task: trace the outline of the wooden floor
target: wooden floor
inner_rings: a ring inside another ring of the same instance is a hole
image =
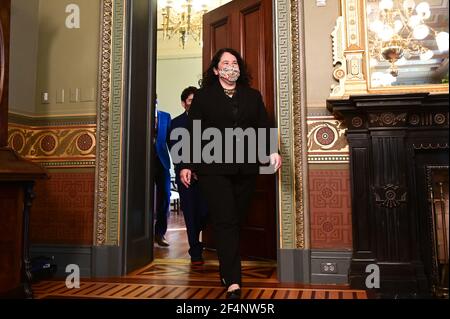
[[[171,245],[168,249],[155,246],[155,259],[153,263],[126,276],[117,278],[81,280],[79,289],[68,289],[62,280],[43,281],[33,285],[35,298],[92,298],[123,299],[223,299],[225,295],[225,288],[220,285],[218,270],[218,261],[214,251],[205,251],[206,264],[199,266],[192,266],[187,252],[188,248],[182,215],[171,215],[169,229],[166,236]],[[242,299],[367,299],[368,297],[364,290],[352,290],[345,286],[311,286],[279,283],[276,276],[276,261],[259,261],[245,260],[242,264],[242,276],[243,282]]]
[[[184,259],[189,260],[190,257],[188,253],[189,246],[188,244],[184,218],[182,214],[178,215],[172,212],[168,221],[168,228],[165,236],[171,246],[167,247],[160,247],[157,245],[154,246],[155,259]],[[215,252],[211,251],[205,250],[204,255],[205,260],[217,260],[217,256]]]

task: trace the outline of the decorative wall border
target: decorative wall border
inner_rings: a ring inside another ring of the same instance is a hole
[[[95,245],[119,245],[120,198],[121,154],[122,112],[124,74],[123,70],[124,50],[125,5],[123,0],[102,0],[102,18],[100,60],[100,90],[97,126],[97,139],[98,143],[97,154],[97,164],[95,205],[94,240]]]
[[[32,127],[14,124],[10,124],[8,130],[8,144],[17,152],[22,156],[33,161],[44,163],[49,162],[58,162],[60,167],[65,166],[73,166],[74,161],[83,163],[83,166],[90,166],[86,162],[91,163],[95,161],[96,147],[95,125],[69,126],[52,126]]]
[[[303,18],[304,6],[304,1],[291,1],[292,41],[293,97],[293,104],[292,106],[294,118],[294,130],[293,134],[294,146],[295,188],[296,218],[296,248],[310,248],[310,233],[308,184],[307,149],[307,129],[306,120],[307,116],[306,89],[306,69],[304,39],[304,22]]]
[[[292,132],[293,124],[291,93],[292,89],[290,85],[292,83],[291,60],[291,41],[290,18],[290,5],[289,1],[276,1],[274,9],[275,15],[275,25],[274,29],[275,37],[275,75],[277,87],[276,102],[281,155],[283,159],[283,165],[279,177],[278,200],[279,198],[279,226],[280,248],[295,248],[295,234],[296,230],[294,193],[295,185],[294,179],[293,146]]]
[[[308,149],[308,163],[349,163],[349,147],[345,136],[346,128],[343,122],[332,116],[307,116],[308,137],[307,147]]]
[[[303,36],[304,32],[303,25],[303,2],[296,0],[284,0],[282,1],[274,1],[275,23],[275,56],[276,66],[275,75],[277,86],[277,112],[281,154],[283,158],[283,164],[279,178],[279,189],[278,193],[279,207],[279,221],[280,249],[309,248],[309,226],[308,201],[305,192],[307,188],[307,178],[306,131],[306,111],[305,66]]]

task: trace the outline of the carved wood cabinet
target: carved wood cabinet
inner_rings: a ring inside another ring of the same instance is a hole
[[[32,201],[34,197],[33,188],[35,180],[47,177],[47,171],[38,165],[20,157],[17,153],[7,146],[8,124],[8,96],[10,25],[11,7],[11,0],[0,0],[0,7],[0,298],[5,297],[32,297],[31,280],[31,265],[29,255],[29,217]]]
[[[31,286],[31,265],[29,253],[29,225],[31,208],[34,197],[33,187],[36,180],[48,177],[46,171],[38,165],[20,157],[11,149],[6,147],[0,147],[0,259],[0,297],[29,298],[33,297]]]
[[[413,94],[352,96],[344,100],[327,100],[327,108],[338,118],[344,121],[347,127],[347,136],[350,152],[353,238],[353,254],[349,274],[349,280],[352,287],[366,289],[366,280],[370,272],[365,268],[372,263],[378,265],[380,273],[380,286],[376,291],[385,296],[395,297],[405,295],[421,296],[430,294],[432,277],[432,239],[430,223],[431,217],[428,202],[426,182],[428,166],[433,165],[448,167],[449,110],[448,103],[448,94],[438,94],[418,93]]]

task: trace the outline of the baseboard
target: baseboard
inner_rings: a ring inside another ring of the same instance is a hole
[[[93,246],[92,265],[92,276],[96,278],[109,277],[118,277],[123,275],[123,269],[122,250],[123,248],[119,246]]]
[[[92,246],[58,245],[51,245],[38,244],[30,246],[30,254],[31,258],[40,256],[44,256],[52,258],[57,266],[57,271],[54,277],[63,278],[68,275],[65,271],[67,265],[72,264],[77,264],[80,268],[80,277],[85,278],[90,278],[92,273]]]
[[[327,250],[315,249],[311,251],[311,284],[348,284],[348,273],[352,256],[352,250]]]
[[[278,257],[278,278],[280,282],[285,283],[297,283],[310,284],[310,251],[307,249],[279,249],[277,253]]]

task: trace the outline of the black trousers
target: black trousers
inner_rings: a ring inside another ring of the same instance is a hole
[[[155,235],[162,236],[166,235],[168,221],[168,217],[170,206],[171,184],[171,180],[170,171],[164,168],[161,162],[157,156],[155,156],[154,165],[155,172],[154,176],[154,180],[157,192],[156,201],[155,228]]]
[[[237,284],[241,285],[240,231],[241,223],[245,217],[251,201],[256,185],[256,175],[205,175],[199,176],[199,182],[201,190],[207,202],[208,210],[212,224],[215,242],[219,261],[221,278],[225,280],[226,285]]]
[[[182,184],[177,171],[176,173],[176,181],[180,198],[180,204],[183,214],[185,222],[189,246],[189,251],[192,261],[197,261],[202,258],[203,248],[203,244],[199,239],[201,231],[205,229],[207,214],[207,205],[202,195],[197,182],[194,179],[188,189]]]

